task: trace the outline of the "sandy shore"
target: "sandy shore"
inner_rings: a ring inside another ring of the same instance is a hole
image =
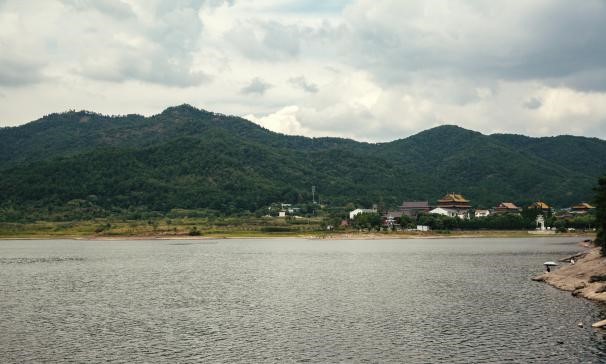
[[[563,261],[561,267],[550,272],[541,274],[531,279],[537,281],[542,281],[562,290],[569,291],[574,295],[597,301],[606,302],[606,257],[602,256],[599,248],[589,248],[584,255],[578,258],[574,265]]]

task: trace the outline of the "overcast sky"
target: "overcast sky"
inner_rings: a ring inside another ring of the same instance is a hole
[[[440,124],[455,124],[485,133],[504,132],[539,136],[563,134],[606,137],[606,0],[443,1],[309,0],[182,0],[0,0],[0,126],[20,125],[52,112],[84,109],[107,114],[155,114],[170,106],[186,103],[211,111],[243,116],[270,129],[289,134],[350,137],[358,140],[379,141],[398,139]]]

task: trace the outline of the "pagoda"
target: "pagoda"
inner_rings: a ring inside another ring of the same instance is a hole
[[[461,194],[450,193],[445,195],[442,199],[438,200],[438,207],[445,209],[465,210],[470,209],[470,201],[464,198]]]

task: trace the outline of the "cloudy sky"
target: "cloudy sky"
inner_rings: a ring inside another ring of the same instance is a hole
[[[455,124],[486,133],[505,132],[538,136],[564,134],[606,137],[606,0],[567,1],[534,0],[514,1],[474,1],[276,0],[0,0],[0,126],[12,126],[31,121],[51,112],[86,109],[107,114],[155,114],[170,106],[186,103],[212,111],[243,116],[270,129],[285,133],[312,136],[340,136],[369,141],[394,140],[440,124]]]

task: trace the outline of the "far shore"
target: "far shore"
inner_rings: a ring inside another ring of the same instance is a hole
[[[375,240],[398,239],[448,239],[455,238],[459,239],[468,238],[528,238],[551,237],[567,237],[579,239],[593,239],[595,233],[576,233],[538,234],[532,231],[461,231],[439,232],[319,232],[293,233],[241,232],[237,231],[224,233],[206,234],[198,236],[192,236],[183,234],[175,235],[162,234],[156,235],[152,234],[138,235],[67,235],[55,234],[50,235],[40,234],[33,234],[9,236],[0,236],[0,240],[34,240],[61,239],[84,240],[105,240],[109,241],[132,240],[198,240],[221,239],[286,239],[290,238],[316,240]]]

